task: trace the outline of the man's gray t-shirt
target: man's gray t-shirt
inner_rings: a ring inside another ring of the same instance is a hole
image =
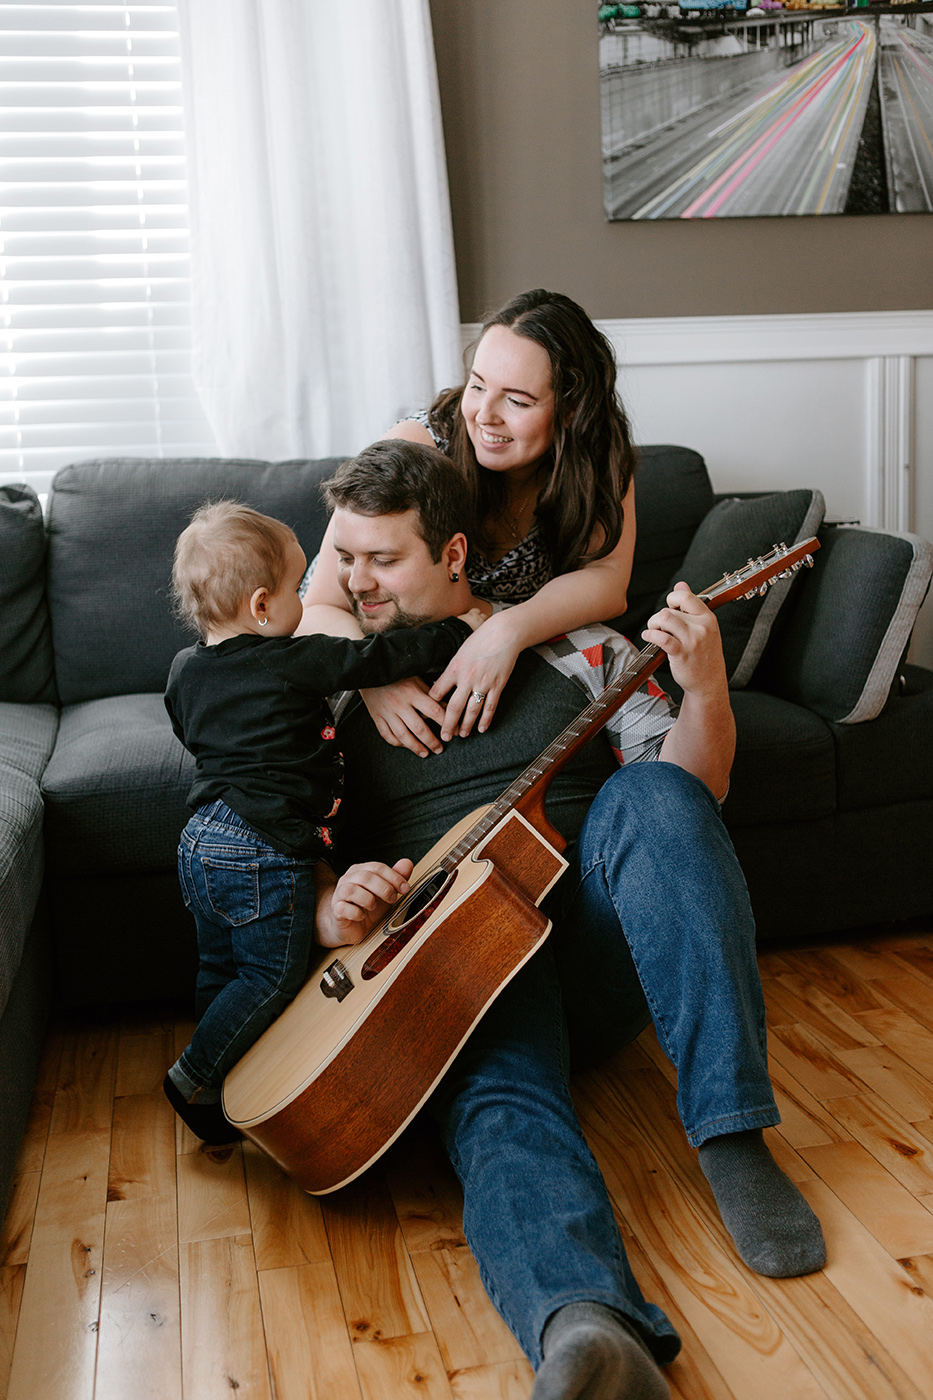
[[[634,648],[603,627],[583,629],[540,648],[521,653],[487,732],[449,741],[442,754],[422,759],[406,749],[387,745],[356,696],[341,714],[340,731],[345,758],[344,825],[340,847],[341,866],[371,859],[391,864],[404,855],[416,861],[460,819],[494,802],[576,717],[634,655]],[[576,837],[595,794],[621,762],[655,757],[674,716],[666,696],[653,684],[631,698],[609,728],[596,735],[555,778],[548,793],[547,816],[569,842]]]

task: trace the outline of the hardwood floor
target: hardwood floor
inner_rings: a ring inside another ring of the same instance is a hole
[[[205,1150],[175,1119],[160,1090],[163,1073],[190,1033],[183,1017],[147,1012],[109,1021],[59,1022],[53,1027],[0,1247],[0,1392],[15,1400],[281,1400],[525,1400],[533,1377],[515,1342],[487,1299],[461,1232],[459,1186],[429,1131],[415,1126],[381,1164],[345,1191],[319,1200],[303,1195],[251,1145]],[[735,1254],[675,1113],[671,1068],[651,1034],[575,1084],[580,1112],[609,1185],[634,1271],[648,1297],[664,1307],[683,1336],[684,1350],[667,1372],[673,1394],[685,1400],[921,1400],[933,1394],[933,923],[894,936],[785,947],[762,953],[774,1077],[783,1123],[767,1133],[773,1152],[819,1213],[830,1255],[824,1272],[797,1280],[769,1281],[746,1270]]]

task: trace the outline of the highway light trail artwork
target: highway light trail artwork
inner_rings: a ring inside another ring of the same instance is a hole
[[[694,0],[693,4],[598,5],[605,211],[611,220],[933,211],[933,0],[902,4],[857,0],[817,6],[812,0],[763,0],[749,8],[746,1]]]

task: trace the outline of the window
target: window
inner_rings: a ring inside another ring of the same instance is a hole
[[[181,78],[175,4],[58,3],[0,4],[0,166],[3,170],[0,208],[0,481],[25,480],[44,492],[60,465],[97,456],[209,456],[216,450],[190,375],[189,266]]]

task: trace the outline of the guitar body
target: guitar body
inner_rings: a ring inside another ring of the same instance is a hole
[[[557,850],[516,811],[495,825],[483,843],[446,875],[438,862],[482,813],[474,814],[455,827],[414,869],[406,903],[416,911],[394,910],[359,946],[324,950],[301,992],[228,1075],[222,1092],[225,1115],[307,1191],[322,1195],[350,1182],[383,1153],[422,1106],[488,1007],[544,940],[551,925],[537,906],[567,865]],[[431,889],[432,878],[438,889],[419,907],[418,888]],[[325,990],[327,971],[337,967],[330,980],[344,994]]]

